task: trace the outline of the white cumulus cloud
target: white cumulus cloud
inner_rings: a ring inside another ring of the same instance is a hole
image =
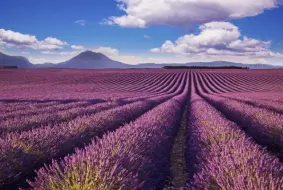
[[[159,48],[154,48],[150,50],[150,52],[157,53],[166,53],[184,56],[189,57],[191,56],[206,57],[208,58],[215,57],[219,58],[219,60],[223,60],[225,56],[228,57],[234,57],[235,60],[239,59],[236,57],[257,58],[263,58],[282,57],[282,54],[274,52],[272,52],[269,48],[272,42],[268,41],[262,41],[244,36],[242,37],[238,27],[228,22],[213,22],[204,24],[199,27],[200,33],[196,35],[194,34],[185,35],[179,38],[174,42],[169,40],[165,41],[163,45]]]
[[[48,37],[42,41],[48,44],[51,44],[60,46],[69,45],[67,43],[57,39],[53,37]]]
[[[110,25],[116,25],[116,24],[122,27],[139,28],[144,28],[146,25],[146,21],[143,20],[131,15],[124,15],[126,16],[116,17],[111,17],[103,23]]]
[[[105,24],[114,25],[118,25],[122,27],[137,27],[142,28],[151,25],[160,25],[185,26],[195,24],[202,24],[214,21],[224,21],[234,19],[238,19],[246,17],[259,15],[267,9],[271,9],[278,6],[279,0],[116,0],[118,8],[123,11],[126,15],[118,16],[112,16],[104,21]]]
[[[29,48],[39,50],[46,50],[61,49],[68,44],[65,42],[53,37],[48,37],[43,40],[39,40],[33,35],[28,34],[24,34],[17,32],[12,31],[10,30],[0,29],[0,44],[4,44],[4,46],[20,48]]]

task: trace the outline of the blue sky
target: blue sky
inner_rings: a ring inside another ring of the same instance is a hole
[[[51,0],[47,1],[29,0],[24,1],[14,0],[2,0],[0,8],[0,51],[13,55],[19,55],[26,56],[32,63],[57,62],[66,60],[85,50],[90,50],[103,53],[115,60],[133,64],[148,62],[179,62],[223,60],[250,63],[262,63],[283,64],[283,26],[282,22],[283,14],[283,8],[276,0],[232,0],[228,2],[224,0],[209,0],[196,2],[192,0],[183,1],[179,0],[158,0],[154,1],[148,0],[84,0],[80,1],[74,0]]]

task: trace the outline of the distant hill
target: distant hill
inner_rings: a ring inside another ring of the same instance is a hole
[[[265,64],[245,64],[229,62],[222,61],[206,62],[193,62],[184,64],[178,63],[167,64],[163,64],[147,63],[143,64],[131,65],[116,61],[113,60],[101,53],[97,53],[90,51],[85,51],[67,61],[56,64],[51,63],[39,64],[33,64],[28,61],[25,57],[17,56],[11,56],[0,53],[0,67],[9,66],[21,68],[65,68],[88,69],[105,69],[118,68],[122,69],[131,68],[161,68],[173,66],[176,67],[180,66],[181,67],[185,66],[186,67],[240,67],[245,68],[247,67],[251,69],[264,69],[283,68],[283,66],[276,66]]]
[[[283,68],[283,67],[270,65],[266,64],[246,64],[230,62],[222,61],[215,61],[213,62],[205,62],[187,63],[186,66],[191,66],[208,67],[240,67],[244,68],[246,67],[252,69],[266,69],[279,68]]]
[[[33,67],[33,64],[28,61],[29,60],[24,57],[20,56],[12,56],[4,54],[0,52],[0,67],[10,67],[25,68],[29,68]]]
[[[94,69],[113,68],[129,68],[129,65],[116,61],[113,60],[101,53],[97,53],[90,51],[87,51],[83,52],[71,59],[65,62],[58,63],[55,67],[58,68],[69,68],[88,69]]]
[[[246,64],[230,62],[222,61],[216,61],[212,62],[192,62],[183,64],[179,63],[165,64],[156,64],[152,63],[142,64],[132,66],[132,67],[137,68],[161,68],[173,66],[176,67],[184,67],[182,66],[189,67],[230,67],[242,68],[257,69],[266,69],[283,68],[283,66],[277,66],[265,64]]]
[[[162,68],[167,69],[249,69],[248,67],[244,67],[228,66],[221,66],[217,67],[205,66],[165,66]]]

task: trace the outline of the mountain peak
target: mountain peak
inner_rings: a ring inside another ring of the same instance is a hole
[[[129,67],[127,65],[120,62],[116,61],[113,60],[101,53],[98,53],[91,51],[88,50],[83,52],[69,60],[64,62],[62,62],[56,65],[56,67],[63,68],[94,68],[98,69],[103,68],[125,68]]]
[[[98,53],[88,50],[86,51],[85,51],[81,53],[75,57],[73,58],[76,59],[85,60],[89,59],[93,60],[94,59],[96,60],[109,59],[108,57],[101,53]]]

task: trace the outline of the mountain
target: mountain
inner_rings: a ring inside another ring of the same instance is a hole
[[[118,68],[122,69],[131,68],[162,68],[166,66],[187,66],[192,67],[190,66],[203,67],[221,67],[228,66],[243,67],[247,67],[251,69],[266,69],[283,68],[283,66],[277,66],[265,64],[247,64],[228,62],[223,61],[205,62],[193,62],[182,64],[183,63],[162,64],[148,63],[135,65],[131,65],[112,60],[108,57],[101,53],[97,53],[90,51],[85,51],[67,61],[56,64],[51,63],[39,64],[33,64],[28,61],[25,57],[17,56],[12,56],[6,55],[0,52],[0,66],[16,66],[20,68],[65,68],[88,69],[103,69]]]
[[[97,53],[90,51],[87,51],[83,52],[71,59],[65,62],[58,63],[55,67],[58,68],[68,68],[87,69],[97,69],[116,68],[129,68],[129,65],[116,61],[113,60],[101,53]]]
[[[33,64],[28,61],[29,60],[24,57],[20,56],[12,56],[4,54],[0,52],[0,67],[12,67],[25,68],[29,68],[33,67]]]

